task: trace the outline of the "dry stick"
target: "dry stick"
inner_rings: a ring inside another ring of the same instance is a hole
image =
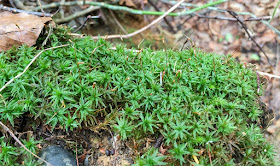
[[[170,30],[174,33],[176,32],[173,27],[170,23],[166,18],[167,17],[163,18],[165,22],[168,26]],[[150,0],[148,0],[149,4],[155,8],[155,10],[160,11],[160,9]]]
[[[45,17],[45,13],[42,7],[42,5],[40,1],[41,0],[37,0],[38,3],[41,9],[41,11]]]
[[[114,20],[122,31],[126,34],[128,34],[128,33],[120,23],[117,19],[115,15],[112,11],[113,10],[109,10],[110,13]]]
[[[174,10],[186,0],[182,0],[175,5],[162,15],[151,23],[146,26],[142,28],[141,29],[129,34],[125,35],[113,35],[105,36],[101,36],[101,38],[111,39],[116,38],[129,38],[138,34],[146,30],[156,24],[170,13]],[[100,37],[98,36],[93,36],[92,39],[97,39]]]
[[[79,30],[84,26],[85,26],[85,25],[89,19],[94,18],[98,18],[102,15],[99,14],[98,16],[94,16],[88,15],[86,18],[86,19],[77,29],[73,31],[75,33]]]
[[[43,50],[35,56],[32,60],[26,67],[23,72],[19,74],[15,77],[13,78],[3,86],[0,90],[0,92],[3,90],[17,78],[18,78],[27,71],[27,70],[34,61],[45,51],[55,49],[57,48],[69,46],[69,44],[65,44],[67,45],[62,45],[54,47],[48,48]]]
[[[271,78],[276,78],[280,79],[280,76],[276,75],[263,72],[257,71],[258,74],[267,76]]]
[[[25,6],[24,5],[22,1],[20,0],[13,0],[13,2],[16,7],[14,8],[18,8],[23,10],[27,10],[29,9]]]
[[[193,14],[200,18],[212,19],[223,20],[234,21],[238,21],[238,19],[234,18],[222,17],[214,16],[214,17],[203,15],[196,13]],[[270,16],[264,16],[262,17],[252,18],[252,17],[242,20],[244,21],[259,21],[268,20],[272,17]]]
[[[44,162],[48,165],[53,166],[52,164],[46,161],[35,154],[28,149],[26,147],[13,133],[9,128],[0,121],[0,124],[3,128],[5,130],[8,132],[9,132],[9,133],[16,141],[17,142],[21,145],[19,146],[21,146],[27,151],[40,160]]]
[[[250,34],[248,31],[248,29],[245,23],[242,21],[240,19],[236,13],[232,11],[227,10],[227,12],[233,16],[235,18],[236,18],[241,25],[242,27],[245,31],[249,37],[256,45],[265,56],[269,64],[274,68],[274,67],[270,61],[270,60],[267,55],[263,50],[262,48],[254,39]]]
[[[1,3],[0,8],[2,10],[3,10],[16,13],[25,13],[34,15],[41,16],[51,17],[53,15],[49,13],[35,12],[27,11],[18,9],[5,6],[4,7]]]
[[[10,5],[14,8],[17,8],[12,0],[9,0]]]
[[[94,11],[100,9],[100,7],[92,6],[91,6],[86,9],[79,12],[77,12],[74,14],[64,18],[58,19],[53,20],[57,23],[61,23],[70,21],[78,17],[85,15]]]

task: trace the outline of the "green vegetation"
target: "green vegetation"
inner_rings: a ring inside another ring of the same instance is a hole
[[[21,119],[26,114],[42,121],[54,128],[59,125],[69,132],[79,128],[89,128],[97,131],[101,127],[115,130],[126,141],[139,143],[137,151],[141,154],[135,161],[135,165],[166,165],[170,164],[217,165],[273,165],[273,147],[266,142],[257,123],[258,118],[263,113],[258,104],[257,79],[255,72],[237,63],[229,56],[222,56],[194,49],[179,51],[153,51],[148,48],[140,52],[126,49],[122,44],[113,49],[112,44],[102,39],[95,42],[89,38],[79,39],[72,39],[70,43],[62,32],[56,35],[51,36],[51,46],[69,43],[70,46],[46,51],[32,64],[25,74],[16,80],[1,92],[0,105],[1,121],[15,126],[16,119]],[[21,72],[38,52],[35,48],[23,46],[0,54],[0,87]],[[8,141],[12,139],[1,137],[1,146],[0,161],[9,165],[17,160],[18,156],[26,153],[22,150],[18,149]],[[148,138],[157,139],[160,135],[164,135],[163,142],[167,151],[164,156],[154,149],[143,150],[143,139]],[[31,143],[25,142],[28,148],[35,152],[37,148]],[[195,158],[199,159],[199,164],[195,163]],[[102,123],[99,118],[103,119]]]

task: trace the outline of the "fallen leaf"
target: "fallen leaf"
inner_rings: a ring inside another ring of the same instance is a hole
[[[45,23],[52,20],[51,17],[40,17],[33,15],[28,14],[26,13],[22,13],[14,14],[10,12],[5,11],[0,13],[0,23],[1,21],[0,30],[0,52],[5,51],[13,47],[14,46],[19,46],[23,44],[30,46],[34,45],[43,28]]]

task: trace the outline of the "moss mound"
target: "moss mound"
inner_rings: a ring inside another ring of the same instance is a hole
[[[257,90],[257,77],[254,71],[239,64],[228,56],[222,56],[204,52],[194,49],[179,51],[153,51],[149,49],[145,49],[138,52],[126,49],[125,46],[119,45],[114,50],[110,43],[102,39],[95,42],[88,38],[84,39],[73,39],[73,42],[69,42],[70,46],[62,48],[45,51],[40,56],[21,77],[17,79],[1,92],[0,113],[1,121],[15,125],[15,120],[21,118],[25,115],[40,119],[53,128],[58,125],[63,126],[65,130],[74,130],[78,127],[94,130],[113,128],[120,135],[123,140],[136,144],[136,151],[140,154],[135,161],[135,165],[176,165],[181,164],[192,165],[273,165],[273,147],[266,142],[257,123],[258,119],[262,112],[259,106]],[[23,70],[38,51],[34,48],[20,47],[19,49],[0,54],[0,87]],[[167,150],[163,155],[153,148],[146,149],[144,143],[146,138],[155,139],[163,135],[163,147]],[[9,147],[14,150],[14,145],[6,143],[8,139],[1,138],[2,147]],[[53,34],[52,39],[52,47],[61,44]],[[1,163],[15,162],[10,160],[0,154]],[[5,153],[12,159],[16,154]],[[17,154],[21,154],[19,149]]]

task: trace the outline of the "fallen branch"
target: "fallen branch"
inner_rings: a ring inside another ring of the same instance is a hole
[[[183,0],[182,0],[179,2],[171,8],[158,18],[146,26],[132,33],[125,35],[115,35],[101,36],[101,38],[112,39],[117,38],[129,38],[138,34],[146,30],[154,25],[158,23],[165,17],[168,15],[185,1]],[[215,5],[220,3],[225,2],[225,0],[222,0],[218,1],[210,3],[204,5],[190,10],[186,12],[181,12],[181,14],[191,14],[196,11],[206,8],[212,5]],[[96,39],[100,38],[99,36],[93,36],[92,39]],[[80,36],[81,38],[81,35],[73,34],[72,35],[76,36]]]
[[[102,39],[103,38],[109,39],[118,38],[129,38],[138,34],[146,30],[159,22],[166,16],[171,12],[177,8],[177,7],[181,5],[180,4],[184,2],[186,0],[182,0],[179,2],[162,15],[160,17],[153,21],[149,24],[146,26],[132,33],[125,35],[117,35],[101,36]],[[93,36],[92,39],[96,39],[101,38],[98,36]]]
[[[1,3],[0,8],[0,10],[3,10],[16,13],[25,13],[33,15],[41,16],[52,17],[52,14],[39,12],[34,12],[22,10],[18,9],[5,6],[4,7]]]
[[[0,121],[0,124],[3,128],[5,130],[15,139],[15,141],[19,143],[20,145],[21,146],[27,151],[33,155],[35,157],[45,163],[50,166],[54,166],[52,164],[46,161],[38,156],[32,152],[27,148],[26,147],[13,133],[9,128]]]
[[[60,23],[62,23],[70,21],[78,17],[80,17],[87,14],[99,9],[100,9],[100,7],[92,6],[88,7],[87,9],[74,13],[74,14],[67,17],[66,17],[59,19],[55,19],[54,21],[59,24]]]
[[[224,17],[214,16],[214,17],[203,15],[196,13],[193,14],[200,18],[213,19],[221,20],[234,21],[239,21],[235,18]],[[255,18],[251,17],[243,20],[241,20],[245,22],[246,21],[255,21],[270,20],[271,18],[271,16],[266,16],[262,17],[257,17]]]
[[[70,1],[68,2],[63,3],[59,2],[54,2],[47,5],[43,5],[42,8],[43,9],[56,8],[56,7],[65,6],[82,5],[80,6],[86,5],[90,5],[97,6],[108,9],[113,10],[125,11],[133,14],[144,15],[161,15],[165,14],[165,12],[151,11],[146,11],[134,9],[128,7],[122,6],[118,6],[109,4],[102,2],[84,1]],[[176,13],[173,13],[169,12],[168,15],[171,16],[179,16],[188,15],[196,11],[212,6],[228,1],[226,0],[217,0],[219,1],[212,2],[202,6],[200,6],[190,10]],[[40,7],[37,7],[32,10],[32,11],[36,11],[40,10]]]
[[[34,57],[31,61],[26,67],[23,72],[19,74],[15,77],[13,78],[4,85],[0,90],[0,92],[3,90],[16,79],[20,77],[21,75],[25,73],[32,63],[45,51],[55,49],[57,48],[69,46],[69,44],[65,44],[67,45],[63,45],[49,48],[43,50]]]

